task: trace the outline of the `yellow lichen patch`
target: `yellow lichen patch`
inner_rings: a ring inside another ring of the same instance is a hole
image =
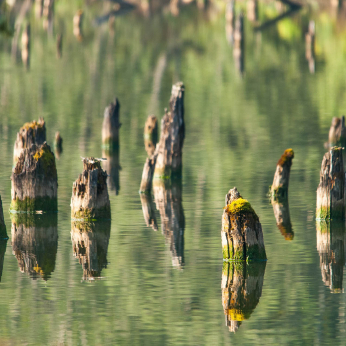
[[[38,264],[33,268],[35,272],[42,275],[43,273],[44,275],[44,273],[41,267],[38,266]]]
[[[231,320],[236,321],[242,321],[247,319],[248,318],[243,311],[239,310],[240,309],[235,309],[233,308],[228,310],[228,315],[229,315]]]
[[[44,124],[44,121],[42,120],[38,120],[40,121],[33,120],[35,121],[25,123],[22,127],[21,129],[24,129],[29,130],[29,128],[35,129],[38,128],[43,128]]]
[[[36,152],[33,157],[37,162],[41,159],[43,167],[47,174],[48,173],[52,173],[54,176],[56,173],[55,162],[55,158],[49,147],[45,144],[41,146],[40,146]]]
[[[294,153],[293,149],[289,148],[291,149],[286,149],[284,153],[279,160],[277,164],[281,166],[283,166],[286,162],[290,162],[294,157]]]
[[[228,214],[233,214],[246,213],[244,212],[256,214],[251,205],[247,200],[242,198],[239,198],[230,204],[228,204],[225,208]]]

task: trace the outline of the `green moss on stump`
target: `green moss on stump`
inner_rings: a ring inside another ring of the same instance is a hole
[[[40,211],[56,211],[58,210],[57,205],[57,198],[43,197],[39,197],[33,198],[25,197],[24,200],[21,200],[17,197],[16,199],[11,201],[10,210],[15,211],[29,212]]]
[[[105,207],[97,208],[98,209],[92,208],[84,208],[79,210],[75,212],[71,211],[71,218],[73,219],[87,221],[94,221],[100,219],[110,219],[111,215],[110,206],[103,206]]]
[[[224,245],[222,250],[223,254],[223,258],[225,259],[229,259],[230,258],[229,249],[227,245]]]
[[[57,212],[45,213],[46,214],[27,213],[23,212],[25,213],[12,213],[10,214],[11,220],[12,223],[18,225],[16,226],[23,225],[27,228],[32,227],[57,227]]]
[[[277,164],[277,165],[282,166],[286,164],[286,163],[290,164],[292,159],[294,158],[294,153],[293,149],[289,148],[291,149],[286,149],[284,153],[279,160]]]
[[[238,198],[238,199],[227,205],[225,208],[228,214],[232,215],[239,214],[244,214],[248,213],[252,214],[257,218],[258,218],[257,214],[256,214],[251,205],[247,200],[242,198]]]
[[[54,154],[52,153],[49,146],[47,145],[43,145],[39,147],[38,148],[38,149],[34,155],[34,159],[38,162],[40,161],[44,170],[45,174],[49,177],[55,178],[57,175],[57,173]]]

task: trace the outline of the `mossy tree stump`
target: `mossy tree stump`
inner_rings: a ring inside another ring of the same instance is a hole
[[[292,161],[294,157],[294,153],[292,149],[286,149],[284,153],[278,161],[273,181],[271,188],[271,195],[274,196],[283,197],[287,196],[288,192],[290,172]]]
[[[342,148],[338,147],[333,147],[323,157],[320,175],[320,181],[317,192],[316,219],[321,220],[335,219],[344,220],[344,184],[345,177],[343,163]]]
[[[119,147],[119,129],[121,125],[119,121],[119,116],[120,104],[117,98],[115,98],[114,102],[110,103],[105,109],[104,114],[104,118],[102,128],[102,142],[104,149],[108,150],[111,152],[115,150]]]
[[[320,258],[320,264],[322,279],[325,285],[329,287],[332,292],[337,293],[342,292],[343,284],[343,270],[345,263],[345,226],[343,221],[330,222],[322,221],[316,221],[317,243],[317,248]]]
[[[110,230],[111,224],[110,220],[104,220],[98,223],[80,222],[72,222],[71,237],[74,257],[78,258],[83,268],[83,280],[94,280],[101,277],[101,272],[103,268],[106,268],[108,263],[107,258],[108,244],[109,246]]]
[[[11,236],[12,244],[12,252],[16,257],[21,272],[29,274],[31,277],[35,278],[40,277],[46,280],[50,277],[55,268],[56,257],[58,245],[57,218],[57,213],[41,215],[23,213],[21,214],[11,214],[12,224]]]
[[[248,264],[244,263],[233,263],[225,262],[223,266],[221,286],[222,292],[222,303],[226,320],[226,325],[231,332],[236,332],[243,321],[249,319],[252,313],[258,304],[261,297],[266,264],[265,262]]]
[[[90,158],[83,158],[83,173],[79,175],[78,179],[74,182],[73,186],[71,202],[71,216],[73,219],[84,220],[110,219],[111,215],[110,210],[110,204],[107,186],[107,173],[102,170],[100,161],[92,157]]]
[[[266,255],[261,224],[257,215],[247,200],[244,200],[236,188],[232,188],[226,196],[226,206],[223,213],[222,220],[222,227],[221,234],[222,242],[223,258],[227,260],[238,261],[257,261],[266,260]]]
[[[4,217],[2,204],[1,195],[0,198],[0,240],[3,239],[8,239],[7,231],[6,230],[6,226],[4,221]]]
[[[294,234],[290,218],[289,206],[288,201],[288,196],[279,198],[274,196],[273,196],[271,201],[273,208],[274,214],[276,221],[277,226],[283,236],[284,236],[285,240],[293,240],[294,236]]]
[[[152,157],[153,153],[154,154],[157,142],[158,133],[157,118],[153,115],[149,115],[145,123],[144,132],[144,137],[145,149],[148,155],[148,157]]]
[[[45,122],[42,117],[38,121],[34,121],[30,123],[25,123],[20,129],[17,136],[14,147],[14,164],[16,163],[21,153],[24,149],[29,148],[33,144],[39,145],[43,144],[46,140],[46,131]]]
[[[340,145],[344,146],[346,143],[346,135],[345,120],[345,116],[343,116],[339,118],[337,117],[333,117],[331,125],[329,132],[328,141],[329,141],[329,145]]]
[[[11,195],[12,199],[10,209],[14,211],[25,211],[29,212],[38,211],[57,211],[57,172],[55,162],[55,156],[46,142],[41,145],[37,145],[33,144],[30,148],[23,150],[19,158],[17,163],[13,169],[11,177],[12,182]]]

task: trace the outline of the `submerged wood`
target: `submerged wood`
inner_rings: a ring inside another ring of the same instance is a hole
[[[337,219],[344,220],[344,188],[345,178],[343,165],[342,148],[338,147],[333,147],[323,157],[320,175],[320,181],[317,192],[316,218],[324,220],[331,219]]]
[[[104,118],[102,128],[102,142],[105,149],[111,151],[119,147],[119,129],[121,125],[119,121],[119,116],[120,104],[117,98],[111,104],[105,108],[104,114]]]
[[[346,135],[345,120],[345,116],[341,116],[343,117],[333,117],[331,125],[329,132],[328,141],[329,141],[329,145],[340,145],[344,146],[346,141]]]
[[[151,194],[140,194],[141,201],[143,214],[147,227],[151,227],[154,231],[158,230],[157,222],[156,220],[154,206]]]
[[[184,86],[182,82],[178,82],[172,86],[172,91],[170,101],[170,112],[167,111],[161,122],[161,131],[160,140],[156,148],[155,154],[157,154],[157,158],[155,168],[155,177],[166,177],[181,176],[182,168],[182,152],[185,135],[184,112]]]
[[[55,161],[55,156],[45,141],[42,145],[33,144],[30,148],[23,150],[12,172],[11,179],[12,183],[11,194],[12,199],[10,209],[16,211],[57,211],[57,173]]]
[[[83,280],[94,280],[101,277],[101,272],[103,268],[106,268],[108,263],[107,258],[108,244],[109,246],[110,230],[111,224],[110,220],[105,220],[97,223],[81,222],[72,222],[71,237],[74,257],[78,258],[79,262],[83,268]]]
[[[27,24],[22,33],[21,44],[22,44],[21,51],[22,60],[24,65],[28,68],[30,64],[30,24]]]
[[[294,236],[294,234],[290,218],[289,206],[288,202],[288,198],[287,196],[279,198],[274,196],[273,196],[271,200],[272,205],[277,226],[283,236],[284,236],[285,240],[293,240]]]
[[[106,159],[102,164],[103,168],[106,172],[108,174],[107,181],[107,185],[112,192],[113,190],[117,196],[119,194],[120,186],[120,173],[121,167],[119,161],[119,146],[118,148],[114,148],[114,149],[111,153],[109,150],[105,149],[102,150],[102,157]]]
[[[226,19],[226,38],[230,45],[233,45],[234,43],[234,39],[235,19],[235,1],[233,0],[231,0],[227,2],[226,9],[225,17]]]
[[[287,196],[288,192],[290,172],[292,161],[294,157],[294,153],[292,149],[286,149],[284,153],[278,161],[273,181],[271,188],[271,196]]]
[[[78,179],[74,182],[73,186],[71,202],[71,217],[75,219],[91,220],[96,219],[110,219],[110,204],[107,185],[107,173],[103,170],[102,170],[100,161],[92,157],[90,158],[83,158],[83,173],[79,175]]]
[[[244,263],[240,264],[224,262],[223,266],[221,286],[222,292],[222,303],[226,320],[226,325],[229,329],[230,332],[236,332],[243,321],[249,319],[252,313],[258,304],[261,297],[266,264],[265,262],[248,264]]]
[[[45,122],[42,117],[37,121],[33,121],[29,123],[25,123],[20,129],[17,136],[14,147],[14,163],[16,163],[21,153],[24,149],[28,148],[33,144],[42,145],[46,140],[46,131]]]
[[[153,187],[154,196],[156,207],[160,214],[162,231],[170,248],[172,259],[172,265],[177,268],[182,268],[184,265],[184,241],[185,219],[182,203],[182,192],[181,179],[177,179],[172,181],[162,180],[155,180],[155,183]]]
[[[237,70],[241,74],[243,74],[245,69],[244,62],[244,42],[245,38],[244,31],[244,19],[242,14],[240,14],[237,18],[235,22],[234,39],[233,58],[234,56],[235,65]]]
[[[21,273],[28,273],[33,279],[40,277],[45,280],[48,280],[55,268],[55,264],[58,245],[57,218],[57,213],[45,214],[40,215],[23,213],[19,214],[11,214],[12,224],[11,236],[12,246],[12,253],[16,256]]]
[[[144,137],[145,149],[148,155],[148,157],[150,157],[154,154],[157,142],[158,133],[157,124],[157,118],[153,115],[152,115],[147,118],[144,129]]]
[[[0,240],[3,239],[8,239],[7,231],[6,230],[6,226],[4,220],[3,208],[2,204],[1,195],[0,198]]]
[[[234,261],[257,261],[266,260],[266,255],[261,224],[257,215],[248,201],[242,198],[236,187],[231,189],[226,196],[226,206],[224,209],[222,219],[222,228],[221,232],[222,244],[223,258]]]
[[[343,270],[345,263],[345,228],[344,223],[339,221],[336,222],[316,221],[317,243],[317,248],[320,258],[320,264],[322,279],[325,285],[329,287],[332,292],[337,293],[342,292],[343,288]]]

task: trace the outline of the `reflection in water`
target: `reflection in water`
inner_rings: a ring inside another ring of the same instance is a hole
[[[6,252],[7,239],[0,239],[0,283],[1,281],[2,274],[4,262],[5,251]]]
[[[273,196],[271,200],[272,205],[273,207],[274,215],[276,220],[277,226],[283,236],[284,236],[285,240],[293,240],[294,236],[294,232],[293,231],[290,216],[288,199],[287,195],[286,197],[282,197],[280,198],[276,196]]]
[[[102,157],[107,159],[106,160],[102,162],[102,166],[104,171],[106,171],[108,176],[107,179],[107,185],[111,191],[115,191],[115,194],[118,195],[119,193],[120,188],[119,177],[119,172],[121,169],[119,162],[119,146],[118,146],[111,151],[103,149],[102,152]]]
[[[317,243],[317,248],[320,258],[320,264],[322,279],[326,286],[328,286],[333,293],[343,292],[342,286],[343,276],[343,269],[345,262],[345,252],[344,254],[345,246],[344,247],[345,239],[345,227],[343,222],[337,222],[333,221],[329,222],[321,221],[316,221]]]
[[[83,268],[83,280],[94,280],[101,277],[101,273],[102,269],[107,267],[107,254],[110,235],[110,230],[111,224],[110,220],[106,220],[102,221],[98,221],[95,223],[73,221],[71,227],[71,237],[74,256],[78,258]]]
[[[140,195],[142,207],[143,214],[147,227],[152,227],[154,231],[158,231],[158,228],[155,215],[154,205],[151,194],[141,193]]]
[[[263,281],[265,272],[266,262],[246,264],[247,263],[224,262],[223,266],[221,286],[222,292],[222,302],[226,319],[226,324],[231,332],[236,332],[241,324],[243,320],[249,319],[253,311],[256,307],[262,294]]]
[[[184,240],[185,220],[184,211],[182,205],[182,192],[181,179],[170,181],[159,179],[155,179],[153,185],[153,189],[156,206],[160,213],[162,232],[170,245],[170,249],[172,256],[172,265],[181,269],[184,265]]]
[[[57,219],[57,213],[44,214],[42,215],[23,213],[11,214],[12,224],[12,228],[11,232],[12,238],[12,253],[16,256],[20,270],[24,273],[27,273],[34,279],[41,276],[45,281],[50,277],[55,268],[55,264],[58,244]]]

